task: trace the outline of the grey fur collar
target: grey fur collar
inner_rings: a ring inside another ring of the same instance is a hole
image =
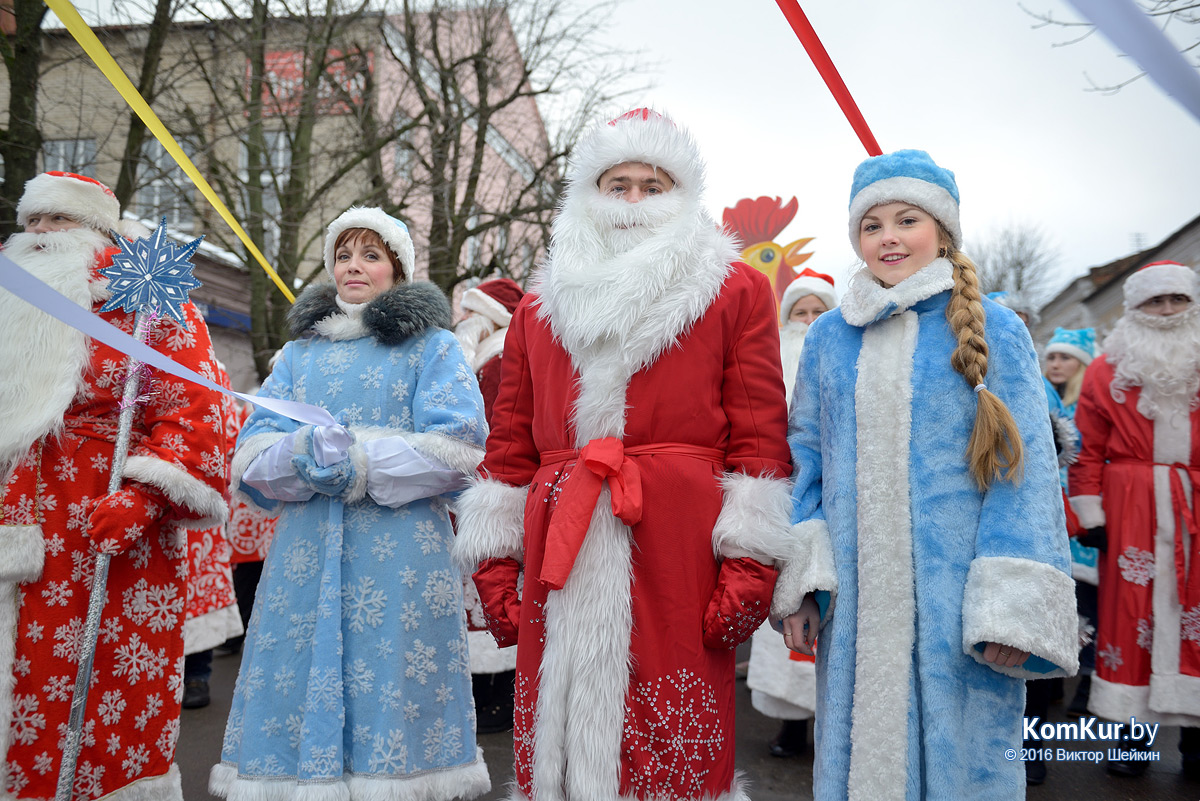
[[[293,336],[300,337],[312,334],[324,335],[332,339],[350,339],[370,335],[384,345],[395,345],[432,327],[450,329],[451,310],[445,295],[431,282],[415,282],[410,284],[399,284],[366,304],[357,319],[346,314],[337,304],[336,286],[325,283],[311,286],[302,293],[288,313],[288,321]]]

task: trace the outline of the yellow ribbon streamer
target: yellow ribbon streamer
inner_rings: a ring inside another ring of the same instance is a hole
[[[71,34],[110,82],[230,227],[290,302],[295,302],[295,296],[283,282],[203,176],[139,93],[69,0],[45,0],[46,4],[61,20]]]

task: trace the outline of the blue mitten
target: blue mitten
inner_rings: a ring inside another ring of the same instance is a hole
[[[306,427],[297,432],[295,443],[295,452],[291,459],[291,465],[297,477],[315,492],[334,497],[343,497],[353,481],[356,472],[351,459],[347,457],[327,466],[320,464],[314,455],[314,450],[322,447],[319,441],[314,449],[314,428]]]

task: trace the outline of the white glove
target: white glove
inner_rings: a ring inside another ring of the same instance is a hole
[[[284,437],[258,455],[244,473],[241,480],[268,498],[290,502],[300,502],[308,500],[316,493],[298,477],[290,462],[295,451],[295,440],[301,432],[297,431]]]
[[[328,467],[339,463],[347,458],[350,445],[354,442],[354,437],[347,429],[340,425],[314,427],[312,434],[312,440],[313,458],[320,467]]]
[[[369,441],[362,444],[367,463],[367,493],[380,505],[396,508],[415,500],[455,491],[466,486],[467,477],[437,460],[418,453],[403,437],[393,436]]]

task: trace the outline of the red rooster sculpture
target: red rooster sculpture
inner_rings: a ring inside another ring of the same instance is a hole
[[[765,274],[771,282],[777,301],[781,300],[783,292],[791,281],[799,275],[797,268],[814,254],[800,252],[813,238],[802,238],[782,246],[773,241],[796,216],[799,201],[794,197],[785,206],[779,197],[772,198],[763,196],[755,199],[741,199],[731,208],[724,209],[723,218],[724,228],[738,239],[743,247],[742,256],[744,261]]]

